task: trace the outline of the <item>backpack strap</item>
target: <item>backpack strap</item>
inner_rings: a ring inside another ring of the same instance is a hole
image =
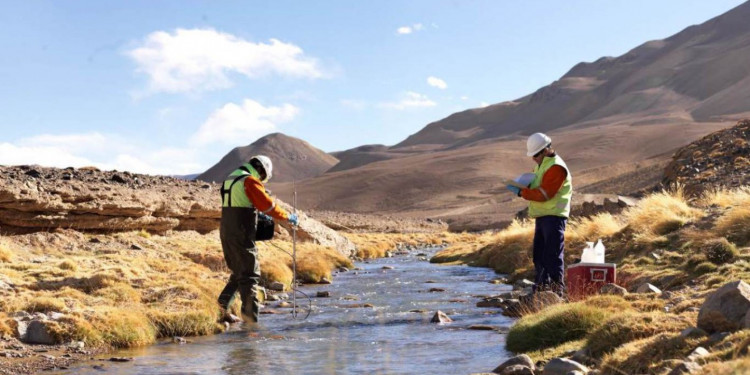
[[[221,192],[222,200],[224,197],[226,193],[227,196],[227,203],[228,207],[232,207],[232,201],[231,199],[232,189],[235,183],[237,183],[239,180],[248,176],[243,174],[238,176],[233,180],[228,189],[225,189],[225,181],[222,185],[221,188]]]

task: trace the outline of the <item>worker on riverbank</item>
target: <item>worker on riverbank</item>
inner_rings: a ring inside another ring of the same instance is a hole
[[[260,282],[260,268],[255,240],[258,213],[266,214],[278,220],[286,220],[292,225],[298,225],[297,214],[291,214],[276,204],[266,191],[264,185],[272,176],[272,162],[268,157],[261,155],[252,158],[230,174],[224,182],[221,189],[222,201],[222,211],[220,229],[220,237],[225,260],[232,273],[218,300],[224,314],[224,319],[231,320],[228,310],[237,291],[239,291],[242,304],[241,311],[245,322],[258,322],[259,304],[255,287]]]
[[[535,233],[533,243],[533,260],[536,272],[534,291],[543,290],[551,290],[562,296],[564,292],[564,234],[566,225],[570,212],[570,205],[572,194],[572,177],[570,171],[563,160],[552,148],[551,138],[542,133],[534,133],[527,139],[527,156],[531,156],[536,164],[534,171],[534,179],[526,189],[508,185],[508,189],[529,202],[528,211],[529,216],[535,219]]]

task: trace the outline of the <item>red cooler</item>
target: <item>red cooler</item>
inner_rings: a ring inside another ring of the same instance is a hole
[[[568,266],[566,273],[567,294],[574,299],[584,297],[589,295],[598,294],[601,286],[611,283],[616,283],[616,265],[613,263],[579,263]]]

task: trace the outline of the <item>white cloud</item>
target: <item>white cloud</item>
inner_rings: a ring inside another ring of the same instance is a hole
[[[432,76],[431,76],[427,78],[427,82],[430,86],[445,90],[447,87],[447,85],[445,81],[439,78]]]
[[[424,26],[420,23],[416,23],[416,24],[404,26],[397,28],[396,33],[400,35],[404,35],[411,34],[414,32],[420,31],[424,30]]]
[[[94,164],[91,160],[78,156],[63,148],[51,146],[21,146],[5,142],[0,144],[0,165],[28,165],[35,164],[62,168],[71,167],[78,167],[89,166]]]
[[[403,35],[407,34],[411,34],[413,31],[413,29],[409,26],[402,26],[397,29],[397,33]]]
[[[415,92],[407,91],[402,95],[401,99],[397,102],[393,102],[381,103],[379,106],[382,108],[399,110],[403,110],[411,108],[418,108],[431,107],[436,106],[436,103],[428,98],[426,95],[420,94]]]
[[[489,103],[483,101],[481,102],[480,103],[480,107],[483,108],[484,108],[490,105]]]
[[[467,100],[470,98],[467,96],[461,96],[461,99],[463,100]]]
[[[299,112],[298,108],[290,104],[285,104],[279,107],[266,107],[255,101],[246,98],[241,105],[229,103],[212,113],[191,138],[190,143],[197,145],[203,145],[216,142],[228,144],[246,144],[257,138],[275,130],[277,124],[291,121]]]
[[[252,79],[273,75],[289,77],[316,79],[324,76],[316,59],[307,56],[300,47],[271,38],[269,43],[253,43],[233,35],[210,29],[178,29],[171,33],[164,31],[157,31],[150,34],[138,46],[126,53],[137,63],[137,70],[149,76],[149,92],[193,92],[226,88],[233,85],[229,73],[238,73]]]
[[[198,161],[202,151],[194,148],[167,148],[154,151],[147,149],[135,141],[129,141],[118,135],[94,133],[87,134],[71,134],[55,135],[45,134],[22,139],[12,143],[6,142],[0,143],[0,165],[14,165],[35,164],[57,168],[94,166],[103,170],[116,170],[165,175],[196,173],[207,168]]]

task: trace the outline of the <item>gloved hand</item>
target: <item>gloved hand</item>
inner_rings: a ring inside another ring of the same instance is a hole
[[[273,219],[269,216],[265,214],[261,213],[258,214],[260,220],[261,219],[266,220],[270,220]]]
[[[293,214],[290,214],[288,218],[288,222],[292,225],[296,226],[299,224],[299,220],[297,215],[292,213]]]
[[[521,189],[518,187],[511,185],[506,185],[506,188],[514,194],[514,195],[519,196],[520,196]]]

